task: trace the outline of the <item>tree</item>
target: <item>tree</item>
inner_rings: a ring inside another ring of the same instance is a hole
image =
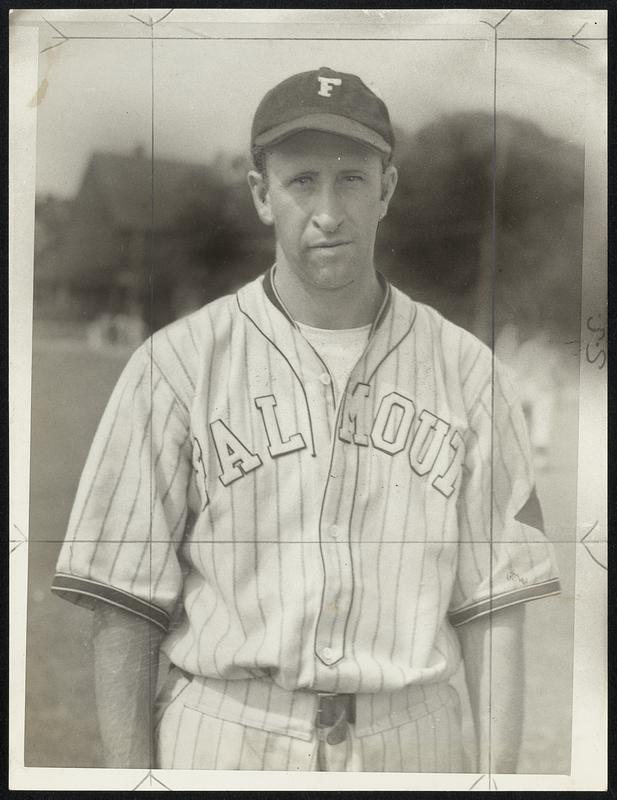
[[[568,327],[578,316],[582,235],[583,151],[566,141],[545,134],[537,124],[508,115],[497,116],[496,164],[493,158],[493,117],[485,113],[470,112],[444,116],[411,135],[398,132],[397,159],[400,174],[399,185],[380,237],[379,256],[393,280],[417,297],[438,307],[447,316],[490,341],[493,312],[497,328],[514,318],[532,327],[547,321],[554,327]],[[495,191],[495,242],[493,238],[493,187]]]

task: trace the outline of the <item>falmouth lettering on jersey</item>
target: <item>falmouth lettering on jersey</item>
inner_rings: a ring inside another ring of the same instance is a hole
[[[339,442],[360,447],[372,447],[390,456],[395,456],[405,450],[410,469],[420,477],[430,476],[437,464],[440,468],[430,484],[445,497],[450,497],[454,491],[465,455],[464,441],[459,431],[448,422],[427,409],[419,408],[412,399],[397,391],[390,392],[381,397],[374,419],[369,418],[368,410],[372,386],[357,382],[340,413],[337,433]],[[220,419],[212,420],[209,425],[211,442],[215,450],[220,470],[217,478],[226,487],[262,466],[268,455],[273,459],[307,448],[305,436],[299,431],[286,431],[277,411],[280,402],[272,394],[253,398],[259,413],[268,445],[260,453],[253,442],[247,442]],[[202,444],[195,438],[193,467],[205,487],[206,483]]]

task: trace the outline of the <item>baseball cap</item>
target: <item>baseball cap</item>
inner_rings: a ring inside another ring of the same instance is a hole
[[[254,153],[303,130],[314,130],[332,133],[351,138],[375,148],[383,154],[390,155],[394,147],[394,136],[387,108],[384,102],[355,75],[336,71],[326,66],[316,70],[296,74],[284,80],[268,92],[261,101],[254,116],[251,134],[251,149]]]

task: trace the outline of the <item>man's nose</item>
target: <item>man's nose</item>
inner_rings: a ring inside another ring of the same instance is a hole
[[[321,191],[316,199],[313,216],[313,224],[323,232],[329,234],[335,233],[340,227],[343,221],[343,211],[336,190],[328,187]]]

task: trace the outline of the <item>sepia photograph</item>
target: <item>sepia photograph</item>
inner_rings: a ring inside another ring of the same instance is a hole
[[[11,756],[13,788],[93,788],[137,789],[276,788],[602,789],[606,782],[606,12],[601,10],[85,10],[11,11],[10,242],[11,386]]]

